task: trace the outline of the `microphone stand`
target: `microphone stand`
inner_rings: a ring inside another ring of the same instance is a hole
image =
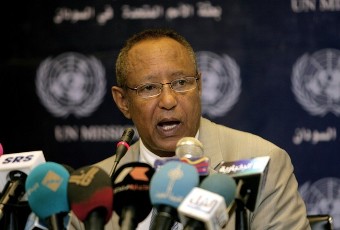
[[[235,229],[238,230],[248,230],[247,213],[247,211],[244,204],[240,199],[236,199],[236,208],[235,212],[236,216],[236,221],[235,225],[236,225]]]
[[[98,208],[94,210],[88,215],[88,217],[84,222],[85,230],[104,230],[105,222],[103,218],[104,215],[105,217],[105,209],[99,208]]]
[[[124,142],[120,142],[117,144],[122,143],[124,143],[119,145],[118,146],[116,153],[115,159],[113,165],[109,174],[110,177],[112,177],[112,176],[116,170],[118,164],[127,151],[129,147],[130,146],[126,143]]]
[[[5,213],[4,217],[4,225],[5,229],[3,230],[19,230],[18,224],[19,222],[18,218],[14,210],[10,209],[9,209],[7,213]]]
[[[235,219],[236,217],[235,225],[235,229],[238,230],[248,230],[248,218],[246,206],[245,204],[247,203],[250,193],[247,189],[246,194],[242,195],[242,191],[241,191],[244,184],[244,181],[240,179],[237,185],[237,192],[235,200],[236,207],[235,212]]]
[[[150,230],[159,230],[157,229],[171,230],[171,228],[175,223],[175,218],[177,218],[177,211],[175,208],[168,206],[164,205],[160,205],[157,209],[157,214],[155,215],[153,223],[151,223],[150,228]]]
[[[128,206],[122,209],[122,215],[120,219],[121,223],[120,222],[121,228],[121,230],[132,230],[136,229],[137,225],[135,219],[136,212],[135,208],[131,205]]]
[[[109,176],[112,177],[112,176],[116,170],[117,166],[119,162],[119,160],[117,160],[117,156],[116,155],[116,160],[114,161],[113,166],[110,172]]]
[[[64,229],[64,225],[63,220],[67,213],[63,212],[62,212],[50,216],[47,221],[49,226],[49,229],[54,230],[60,230]]]

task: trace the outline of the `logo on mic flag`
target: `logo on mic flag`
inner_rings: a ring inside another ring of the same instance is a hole
[[[150,212],[152,208],[151,202],[148,194],[149,194],[150,181],[154,173],[154,169],[149,165],[145,163],[139,162],[133,162],[122,165],[112,176],[111,179],[115,197],[115,201],[112,207],[119,217],[119,223],[122,228],[128,229],[137,227],[137,225],[147,217]],[[128,224],[129,228],[126,228]]]
[[[269,163],[270,157],[268,156],[261,156],[263,157],[258,157],[230,162],[221,161],[215,168],[218,173],[227,174],[235,179],[236,182],[242,184],[239,194],[240,197],[244,198],[245,205],[250,211],[254,211],[256,204],[257,199],[260,192],[264,184],[266,179],[267,167]]]

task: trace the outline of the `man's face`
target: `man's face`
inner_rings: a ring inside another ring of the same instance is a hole
[[[169,85],[164,85],[160,95],[152,98],[143,98],[137,95],[135,91],[127,89],[125,93],[128,107],[128,113],[127,117],[132,119],[146,147],[154,153],[161,156],[168,156],[174,153],[178,140],[183,137],[194,136],[198,130],[201,113],[201,102],[200,100],[201,88],[199,80],[195,89],[181,93],[174,92]],[[196,76],[196,70],[193,62],[184,46],[174,40],[167,38],[143,41],[133,47],[129,52],[128,58],[129,62],[129,73],[127,77],[127,85],[130,87],[135,87],[139,85],[152,82],[161,83],[168,83],[176,79],[186,76]]]

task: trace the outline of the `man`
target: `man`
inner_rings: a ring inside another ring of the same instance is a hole
[[[212,169],[222,161],[233,161],[262,156],[270,156],[270,161],[266,183],[259,196],[258,204],[254,212],[249,215],[249,228],[255,230],[274,229],[295,230],[310,229],[307,217],[305,205],[298,192],[298,184],[293,173],[293,168],[289,156],[285,151],[271,143],[257,136],[219,125],[201,117],[201,103],[202,77],[197,66],[195,54],[190,44],[181,36],[174,31],[165,29],[150,29],[142,32],[129,39],[120,53],[116,62],[116,68],[117,86],[112,86],[112,94],[116,104],[125,117],[132,120],[138,131],[140,138],[128,151],[121,161],[118,167],[129,162],[141,161],[153,165],[156,158],[175,156],[176,143],[183,137],[197,137],[202,143],[206,154],[210,159],[210,165]],[[109,173],[114,161],[114,156],[96,164]],[[113,218],[107,224],[105,230],[119,229],[117,214],[113,214]],[[233,215],[224,229],[235,229],[235,217]],[[150,217],[140,223],[137,229],[148,229]]]

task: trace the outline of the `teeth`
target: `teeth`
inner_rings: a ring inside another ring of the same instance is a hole
[[[172,124],[174,125],[163,125],[162,128],[167,131],[172,129],[176,127],[176,124]]]

